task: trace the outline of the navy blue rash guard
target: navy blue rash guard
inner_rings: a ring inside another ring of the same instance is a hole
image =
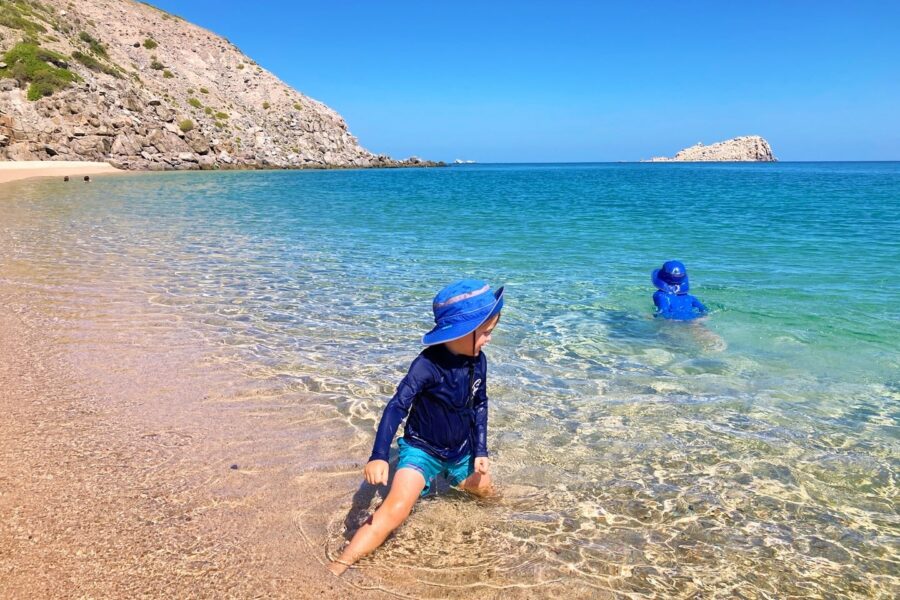
[[[395,394],[384,410],[377,432],[370,460],[388,460],[390,445],[401,421],[407,417],[403,439],[410,445],[427,452],[437,458],[450,461],[457,460],[470,452],[473,444],[475,457],[487,457],[487,426],[488,400],[486,390],[486,375],[487,361],[483,351],[476,358],[453,354],[443,345],[426,347],[412,363],[407,374],[399,385]],[[469,407],[470,392],[473,388],[474,396]]]
[[[679,320],[690,320],[707,314],[707,308],[694,296],[690,294],[680,294],[670,293],[659,290],[653,294],[653,300],[657,310],[657,315],[668,319]]]

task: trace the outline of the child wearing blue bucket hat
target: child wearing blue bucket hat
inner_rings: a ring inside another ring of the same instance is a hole
[[[706,315],[708,310],[699,299],[688,293],[690,288],[689,281],[685,266],[681,261],[671,260],[664,263],[661,268],[654,270],[651,275],[651,279],[657,290],[653,295],[653,301],[656,307],[656,315],[667,319],[678,320],[690,320]]]
[[[485,281],[466,279],[454,283],[442,289],[433,299],[434,327],[421,338],[425,348],[413,362],[382,414],[371,455],[364,471],[368,484],[387,484],[389,449],[400,423],[406,418],[404,436],[398,440],[399,460],[388,496],[372,516],[355,534],[339,558],[334,560],[328,568],[338,576],[360,558],[376,548],[406,519],[417,499],[430,491],[438,474],[445,476],[451,484],[477,495],[489,495],[492,490],[487,447],[487,428],[486,357],[481,350],[490,340],[503,306],[503,288],[494,291]]]

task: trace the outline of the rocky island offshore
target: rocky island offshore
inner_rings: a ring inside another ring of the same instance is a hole
[[[768,142],[760,136],[742,136],[705,146],[701,143],[679,151],[673,158],[663,157],[654,157],[643,162],[773,162],[777,160],[774,155]]]
[[[440,164],[412,157],[401,161],[362,148],[337,111],[296,91],[254,62],[226,39],[151,6],[130,0],[5,0],[0,3],[0,160],[104,161],[124,169],[149,170],[239,168],[303,168],[433,166]]]

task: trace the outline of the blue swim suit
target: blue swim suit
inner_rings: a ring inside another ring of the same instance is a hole
[[[421,496],[427,495],[430,491],[435,478],[439,475],[445,476],[452,485],[458,485],[474,472],[474,459],[470,453],[466,454],[455,460],[441,460],[424,451],[409,444],[401,437],[398,441],[399,451],[399,458],[397,469],[409,468],[417,471],[422,474],[425,480],[425,488],[421,491]]]

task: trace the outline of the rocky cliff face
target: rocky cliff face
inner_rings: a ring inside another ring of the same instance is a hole
[[[701,143],[679,151],[673,158],[661,157],[651,158],[648,162],[703,162],[707,161],[722,162],[771,162],[776,160],[767,141],[759,136],[743,136],[705,146]]]
[[[98,160],[129,169],[360,167],[436,164],[415,158],[399,161],[362,149],[337,112],[289,87],[223,38],[151,6],[130,0],[1,0],[0,11],[0,160]]]

